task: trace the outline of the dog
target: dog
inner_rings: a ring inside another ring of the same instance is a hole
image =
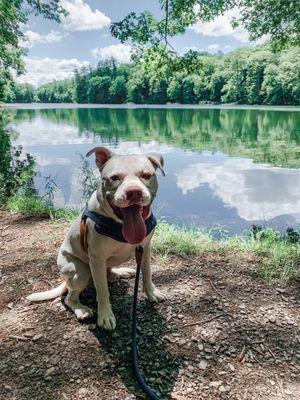
[[[154,153],[143,155],[118,155],[104,147],[95,147],[87,153],[86,157],[94,153],[96,163],[101,175],[101,180],[98,188],[92,195],[87,204],[87,215],[81,214],[71,226],[59,251],[57,263],[64,282],[56,288],[45,292],[34,293],[26,298],[31,302],[57,298],[67,292],[65,303],[75,314],[80,321],[89,318],[94,314],[90,308],[81,304],[79,298],[80,293],[84,290],[92,278],[96,290],[98,307],[97,324],[107,330],[114,330],[116,326],[116,319],[113,313],[109,298],[108,281],[114,281],[120,278],[127,278],[136,274],[133,269],[123,267],[115,268],[134,257],[136,244],[140,244],[143,248],[141,267],[143,286],[146,295],[151,302],[161,302],[167,297],[157,289],[152,281],[150,262],[151,253],[150,244],[154,229],[148,232],[146,225],[151,218],[151,206],[157,192],[158,187],[156,173],[158,169],[165,175],[163,167],[164,163],[162,156]],[[90,216],[105,219],[109,226],[116,224],[121,230],[122,242],[100,231],[97,224]]]

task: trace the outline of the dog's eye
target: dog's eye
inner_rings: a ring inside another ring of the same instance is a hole
[[[153,174],[149,172],[147,173],[143,173],[141,177],[143,178],[141,179],[149,180],[153,175]]]
[[[109,178],[113,181],[119,181],[120,179],[121,178],[117,175],[114,175]]]

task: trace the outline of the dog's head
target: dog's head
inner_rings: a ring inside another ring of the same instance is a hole
[[[123,222],[123,235],[128,242],[134,244],[139,243],[146,237],[146,230],[145,221],[151,213],[151,204],[156,195],[158,186],[157,183],[156,170],[160,169],[164,176],[163,159],[160,155],[154,153],[143,155],[117,155],[105,147],[96,147],[88,152],[87,157],[95,152],[96,163],[101,173],[102,183],[101,187],[99,188],[101,197],[111,208],[115,216]]]

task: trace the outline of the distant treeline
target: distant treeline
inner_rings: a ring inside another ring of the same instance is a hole
[[[184,62],[182,69],[175,68],[168,66],[159,66],[157,60],[153,60],[153,64],[149,63],[137,62],[130,64],[117,65],[114,60],[99,63],[96,68],[85,68],[76,72],[73,80],[56,81],[42,86],[36,89],[27,84],[15,84],[5,101],[10,102],[77,103],[106,103],[117,104],[129,102],[140,104],[163,104],[170,102],[187,104],[212,103],[266,104],[281,105],[300,105],[300,47],[293,47],[278,53],[272,52],[268,44],[255,47],[238,49],[227,55],[220,53],[214,55],[204,52],[197,52],[191,51],[181,58],[181,60],[189,59],[189,68],[184,67]]]

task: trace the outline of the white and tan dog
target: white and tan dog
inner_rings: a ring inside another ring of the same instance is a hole
[[[97,292],[98,312],[97,324],[107,330],[113,330],[116,326],[116,320],[110,304],[107,280],[113,281],[121,277],[129,277],[134,275],[135,271],[129,268],[114,268],[133,258],[136,244],[140,243],[144,250],[141,267],[144,291],[151,302],[163,301],[166,297],[153,285],[150,266],[150,242],[154,231],[147,235],[145,221],[151,213],[151,205],[157,191],[157,180],[155,172],[159,168],[164,175],[163,166],[163,158],[156,154],[120,156],[103,147],[97,147],[88,152],[87,156],[95,153],[97,165],[101,173],[101,182],[98,189],[92,195],[88,203],[89,210],[101,215],[111,218],[122,224],[122,233],[128,243],[123,243],[98,233],[94,228],[95,222],[88,218],[86,222],[84,240],[86,247],[82,245],[82,232],[80,233],[82,226],[81,215],[77,218],[70,228],[60,249],[57,262],[64,281],[60,286],[47,292],[35,293],[27,297],[30,301],[39,301],[56,298],[68,291],[65,301],[81,321],[92,316],[92,310],[79,302],[79,295],[85,288],[92,277]]]

